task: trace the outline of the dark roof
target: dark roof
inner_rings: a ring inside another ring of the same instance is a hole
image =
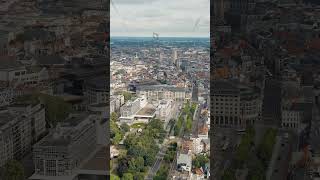
[[[24,41],[41,40],[49,40],[55,38],[55,33],[46,31],[40,28],[38,29],[29,29],[25,31],[24,32],[24,33],[17,37],[21,39],[20,40]]]
[[[63,64],[65,63],[65,59],[58,55],[50,55],[46,56],[41,56],[36,58],[37,64],[40,65],[48,65]]]
[[[99,77],[97,77],[89,79],[86,81],[86,85],[88,88],[88,86],[92,88],[101,89],[107,89],[109,84],[107,81],[108,81],[108,78],[101,76]]]
[[[16,61],[15,57],[11,56],[1,56],[0,59],[0,69],[8,69],[20,67],[24,67],[23,66],[20,62]]]

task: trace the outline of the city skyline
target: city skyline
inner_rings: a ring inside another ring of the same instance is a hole
[[[182,1],[156,0],[149,1],[141,0],[130,1],[122,0],[113,0],[111,3],[111,15],[110,19],[111,37],[152,37],[154,32],[160,35],[158,37],[209,37],[210,33],[210,1],[206,0],[201,0],[196,2],[189,0],[181,2]]]

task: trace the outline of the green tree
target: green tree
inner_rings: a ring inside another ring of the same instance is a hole
[[[156,174],[156,177],[155,175],[154,180],[166,180],[168,175],[169,170],[167,165],[162,164],[160,167],[160,168]]]
[[[228,168],[230,169],[226,169],[223,174],[221,179],[224,180],[236,180],[235,175],[235,173],[232,169]]]
[[[6,180],[24,180],[25,178],[24,169],[21,163],[15,160],[9,160],[4,167],[3,179]]]
[[[193,121],[191,116],[188,114],[186,118],[185,131],[187,132],[191,132],[192,128],[192,121]]]
[[[124,158],[119,159],[118,164],[117,173],[121,176],[123,176],[128,170],[128,161],[127,157],[122,157]]]
[[[193,163],[191,163],[195,166],[194,167],[198,168],[206,166],[204,165],[209,162],[209,160],[207,156],[203,155],[199,154],[201,155],[197,155],[193,161]]]
[[[111,175],[110,179],[113,180],[120,180],[120,179],[117,175],[111,174]]]
[[[124,135],[120,128],[118,126],[116,122],[112,119],[111,118],[110,125],[110,131],[111,143],[114,145],[120,144],[119,143],[122,139]]]
[[[135,173],[134,180],[144,180],[144,175],[145,177],[144,173],[140,172],[142,173]]]
[[[130,127],[127,123],[123,123],[123,125],[122,123],[120,127],[121,129],[122,130],[125,132],[126,132],[130,131]]]
[[[129,171],[132,172],[140,172],[144,170],[144,159],[142,157],[138,157],[136,158],[132,158],[129,162]]]
[[[46,117],[48,124],[55,126],[56,126],[57,122],[63,120],[68,117],[69,114],[73,112],[72,105],[68,103],[65,102],[62,98],[45,94],[40,94],[39,97],[41,101],[44,105],[46,110]]]
[[[258,156],[263,162],[265,167],[267,166],[268,162],[270,159],[272,155],[273,147],[276,141],[277,130],[270,128],[268,128],[263,137],[262,141],[258,148]]]
[[[132,174],[130,173],[124,173],[122,179],[123,180],[133,180],[134,179]]]
[[[116,122],[117,121],[119,116],[118,115],[116,112],[112,112],[111,115],[110,120]]]
[[[130,92],[124,91],[123,90],[122,94],[124,97],[125,102],[126,102],[132,99],[133,96]]]

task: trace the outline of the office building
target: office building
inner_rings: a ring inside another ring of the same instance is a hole
[[[242,128],[246,128],[247,125],[253,124],[260,119],[261,113],[261,109],[262,103],[259,90],[255,88],[248,87],[237,82],[223,81],[215,81],[212,93],[212,97],[211,101],[213,122],[214,126],[225,127]]]

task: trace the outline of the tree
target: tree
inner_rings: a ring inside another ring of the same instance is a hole
[[[123,180],[133,180],[134,179],[132,174],[130,173],[124,173],[122,179]]]
[[[204,155],[200,155],[202,154],[198,155],[197,155],[195,159],[194,159],[192,164],[197,168],[204,167],[206,163],[210,162],[209,161],[208,157]]]
[[[119,159],[117,171],[120,176],[123,176],[125,172],[126,173],[128,170],[128,159],[126,157],[122,157],[124,158]]]
[[[126,123],[122,123],[124,124],[121,124],[120,128],[125,132],[131,131],[130,130],[130,126]]]
[[[123,134],[123,133],[118,126],[116,122],[112,119],[111,118],[110,125],[110,133],[111,143],[114,145],[119,144],[119,143],[122,139],[124,135]]]
[[[156,174],[156,177],[155,175],[154,180],[166,180],[168,175],[168,170],[169,172],[168,166],[167,166],[163,164],[162,164],[160,168]]]
[[[117,121],[119,116],[118,115],[116,112],[112,112],[111,115],[110,120],[116,122]]]
[[[191,132],[192,128],[192,117],[188,114],[186,118],[185,131],[187,132]]]
[[[3,174],[4,178],[2,179],[7,180],[24,180],[25,178],[24,169],[21,163],[15,160],[11,160],[9,161],[8,161],[4,168],[4,172]]]
[[[114,180],[120,180],[120,179],[117,175],[111,174],[111,178],[109,179]]]
[[[55,126],[59,121],[63,120],[68,117],[69,114],[73,111],[72,106],[71,104],[65,102],[62,98],[49,95],[45,94],[40,94],[39,97],[41,101],[44,105],[46,110],[46,119],[47,119],[49,124]]]
[[[183,124],[183,116],[179,116],[177,123],[176,121],[176,126],[174,128],[174,135],[177,136],[178,136],[181,130],[181,128]]]
[[[222,179],[223,180],[236,180],[235,175],[235,173],[232,169],[228,168],[230,169],[226,169],[223,174]]]
[[[144,180],[144,175],[145,177],[144,173],[135,173],[134,180]]]
[[[129,162],[129,171],[132,172],[140,172],[144,170],[144,160],[143,158],[139,156],[140,157],[134,158],[132,158]]]
[[[123,90],[122,94],[124,97],[125,102],[132,99],[133,96],[130,92],[124,91]]]
[[[263,161],[265,167],[267,166],[268,162],[272,155],[273,147],[276,141],[277,130],[270,128],[269,127],[263,137],[262,142],[259,146],[258,149],[258,154],[259,158]]]

